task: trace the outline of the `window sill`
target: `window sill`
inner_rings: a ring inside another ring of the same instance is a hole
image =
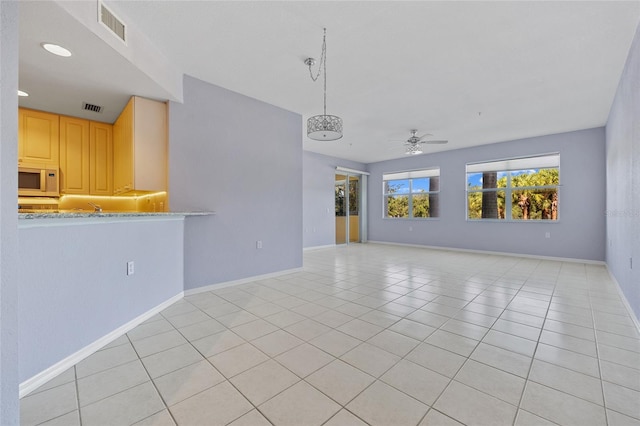
[[[391,221],[436,221],[440,220],[440,217],[419,218],[400,218],[384,217],[381,219]]]
[[[546,220],[542,219],[532,220],[518,220],[496,219],[471,219],[467,218],[465,222],[480,223],[527,223],[550,224],[555,224],[560,223],[560,220]]]

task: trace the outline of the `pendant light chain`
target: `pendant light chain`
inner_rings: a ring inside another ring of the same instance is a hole
[[[323,63],[324,75],[324,107],[323,111],[325,116],[327,115],[326,112],[326,103],[327,83],[327,79],[326,64],[327,60],[326,47],[326,28],[324,29],[323,44],[323,53],[324,59]]]
[[[318,65],[318,71],[315,76],[315,78],[313,74],[311,68],[313,64],[311,61],[308,65],[311,79],[315,82],[319,77],[321,72],[321,68],[325,60],[326,52],[326,28],[324,28],[324,32],[322,50],[320,61]],[[325,66],[325,74],[326,72],[326,64]]]
[[[313,64],[309,63],[309,70],[311,79],[316,82],[320,75],[323,70],[324,86],[324,115],[326,115],[326,90],[327,86],[326,79],[326,28],[324,28],[323,42],[321,54],[320,61],[318,65],[318,70],[314,78],[312,70],[312,65]]]

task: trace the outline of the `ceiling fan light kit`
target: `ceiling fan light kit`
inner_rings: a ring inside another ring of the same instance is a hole
[[[417,155],[423,153],[422,144],[445,144],[449,142],[445,140],[440,140],[426,141],[422,139],[428,136],[433,136],[430,134],[425,134],[419,137],[417,135],[418,129],[411,129],[411,135],[404,143],[406,147],[405,154],[408,155]]]
[[[343,137],[343,122],[340,117],[333,115],[327,115],[326,110],[326,27],[324,31],[322,50],[320,61],[317,74],[313,76],[312,67],[316,62],[314,58],[307,58],[304,62],[309,68],[311,79],[315,82],[318,78],[322,69],[324,81],[324,105],[323,114],[310,117],[307,122],[307,135],[310,139],[322,141],[331,141],[339,139]]]
[[[417,143],[415,144],[408,144],[406,148],[405,154],[410,155],[416,155],[421,154],[423,153],[421,145]]]

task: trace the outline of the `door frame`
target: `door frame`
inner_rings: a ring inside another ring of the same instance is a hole
[[[345,175],[345,189],[346,197],[345,201],[346,205],[346,240],[344,244],[349,244],[349,202],[348,195],[349,191],[348,185],[350,176],[359,176],[360,183],[359,188],[359,219],[358,223],[359,231],[359,241],[357,242],[363,243],[367,241],[367,187],[369,172],[352,169],[339,166],[337,166],[334,175],[334,192],[335,190],[336,175]],[[335,233],[335,222],[334,220],[334,235]]]

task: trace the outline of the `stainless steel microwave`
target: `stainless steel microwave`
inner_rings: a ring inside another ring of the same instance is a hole
[[[59,197],[59,169],[50,167],[44,168],[33,167],[23,164],[18,167],[18,196],[34,196]]]

